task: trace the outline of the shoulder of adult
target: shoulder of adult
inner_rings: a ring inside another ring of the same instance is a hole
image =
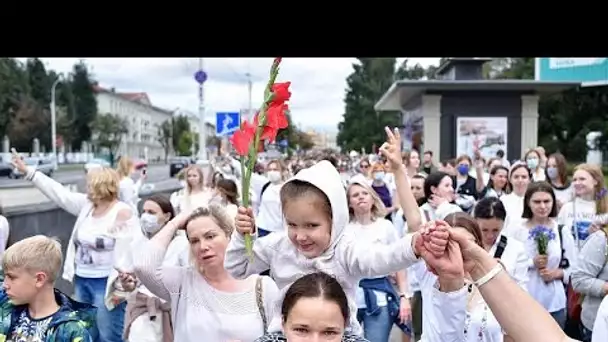
[[[127,204],[119,201],[119,205],[121,205],[121,207],[119,207],[117,212],[116,219],[120,221],[126,221],[130,219],[134,216],[132,208]]]

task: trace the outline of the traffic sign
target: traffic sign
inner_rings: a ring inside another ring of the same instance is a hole
[[[207,75],[205,71],[201,70],[200,70],[195,73],[194,77],[197,82],[197,83],[201,84],[205,83],[207,79]]]
[[[589,58],[535,58],[535,79],[538,81],[545,81],[566,82],[570,81],[577,82],[581,82],[583,86],[599,86],[608,84],[608,58],[600,57],[593,57]]]
[[[221,136],[231,136],[234,132],[238,130],[240,125],[240,112],[216,112],[216,135]]]

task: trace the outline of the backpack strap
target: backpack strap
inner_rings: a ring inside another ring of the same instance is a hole
[[[561,257],[560,261],[559,268],[564,269],[565,269],[569,268],[570,264],[568,259],[566,258],[565,253],[565,247],[564,249],[562,230],[564,226],[565,225],[561,224],[557,226],[559,239],[560,239],[561,253]]]
[[[496,249],[494,256],[494,258],[500,259],[504,252],[507,245],[508,240],[506,236],[502,235],[501,234],[499,242]]]
[[[423,211],[426,221],[429,222],[431,221],[429,212],[428,211],[423,209]]]
[[[261,199],[264,193],[271,183],[270,181],[266,183],[265,183],[262,188],[261,190],[260,197],[260,202],[261,200]]]

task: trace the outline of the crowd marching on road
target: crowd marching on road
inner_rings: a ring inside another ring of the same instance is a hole
[[[145,199],[139,211],[139,192],[148,177],[127,155],[118,160],[116,169],[103,166],[88,169],[82,193],[68,190],[58,181],[29,166],[14,152],[12,163],[24,179],[64,210],[77,217],[64,256],[58,240],[40,234],[18,241],[5,250],[9,229],[7,220],[0,215],[0,244],[4,282],[0,297],[0,341],[94,342],[177,342],[356,341],[388,342],[396,329],[403,341],[444,342],[509,342],[608,341],[608,193],[601,167],[587,164],[577,165],[572,175],[567,174],[566,159],[559,153],[547,155],[542,147],[531,149],[518,160],[507,161],[502,150],[490,158],[478,152],[437,163],[433,151],[402,151],[399,132],[386,128],[386,141],[374,155],[301,154],[257,164],[248,189],[240,181],[245,166],[227,153],[204,165],[189,164],[175,175],[184,186],[170,196],[154,195]],[[53,286],[60,276],[74,285],[74,293],[62,293]],[[246,208],[240,202],[242,191],[249,191],[251,202]]]

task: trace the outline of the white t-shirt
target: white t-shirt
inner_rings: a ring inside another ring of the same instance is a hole
[[[608,341],[608,296],[605,296],[601,303],[597,313],[596,319],[594,324],[592,337],[591,342],[603,342]]]
[[[10,231],[9,225],[8,221],[4,216],[0,215],[0,256],[1,258],[6,248],[9,237]],[[0,270],[1,268],[2,267],[0,263]]]
[[[351,231],[358,239],[356,240],[368,242],[372,244],[391,244],[398,240],[398,236],[391,222],[383,218],[378,218],[373,222],[367,225],[363,225],[353,222],[348,223],[346,229]],[[364,293],[363,289],[357,286],[356,293],[356,303],[358,308],[366,308]],[[375,291],[378,306],[386,306],[387,304],[386,293]]]
[[[131,209],[130,205],[123,202],[118,202],[106,213],[100,217],[92,217],[92,210],[85,218],[75,234],[76,253],[75,260],[76,267],[75,274],[84,278],[101,278],[109,276],[114,266],[114,256],[115,240],[113,232],[117,230],[116,221],[117,213],[122,209]]]

